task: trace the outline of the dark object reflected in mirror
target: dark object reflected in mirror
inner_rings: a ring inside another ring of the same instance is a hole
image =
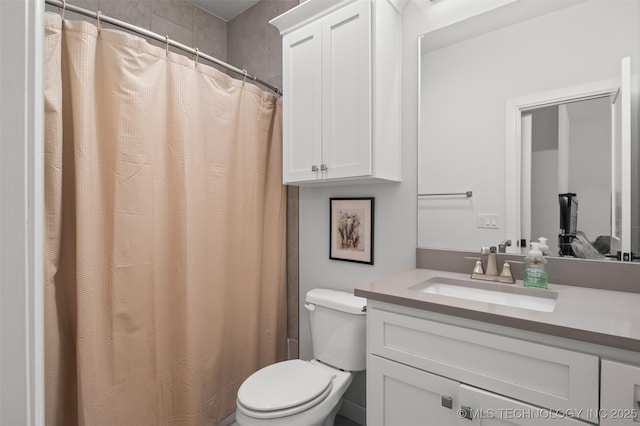
[[[558,236],[558,244],[559,250],[558,254],[561,256],[575,256],[572,244],[576,238],[577,227],[578,202],[576,193],[566,193],[558,195],[560,210],[560,233]]]

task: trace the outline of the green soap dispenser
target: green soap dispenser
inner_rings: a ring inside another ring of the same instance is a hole
[[[525,259],[524,274],[524,287],[531,287],[547,289],[548,275],[546,271],[546,265],[547,261],[540,250],[539,243],[531,243],[532,248]]]

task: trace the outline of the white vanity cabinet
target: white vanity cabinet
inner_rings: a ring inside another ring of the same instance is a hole
[[[309,0],[271,21],[283,34],[283,180],[286,184],[309,185],[401,180],[400,95],[401,13],[387,0]]]
[[[459,416],[459,426],[476,425],[491,426],[495,425],[542,426],[550,425],[559,426],[587,426],[588,423],[561,413],[554,413],[553,411],[499,395],[491,392],[465,385],[460,385],[459,398],[462,404],[467,404],[472,415],[470,420]],[[593,421],[597,422],[597,418],[593,417]]]
[[[458,401],[458,382],[373,355],[369,355],[367,361],[367,384],[368,388],[367,403],[367,426],[390,425],[402,426],[419,425],[449,426],[458,424],[457,412],[460,408]]]
[[[456,425],[584,425],[588,422],[598,423],[599,397],[599,356],[519,339],[382,309],[377,303],[369,301],[368,309],[367,422],[369,426]]]
[[[632,365],[604,359],[601,362],[601,426],[634,425],[640,425],[640,355],[638,358],[638,365]]]
[[[549,425],[587,425],[582,421],[566,416],[554,414],[550,411],[487,391],[469,386],[456,381],[374,355],[368,357],[368,384],[371,390],[368,403],[369,411],[367,424],[371,426],[382,425],[410,426],[417,425],[449,426],[482,425],[519,425],[526,426]]]

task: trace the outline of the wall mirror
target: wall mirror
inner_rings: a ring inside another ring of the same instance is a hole
[[[609,254],[639,252],[640,238],[638,168],[637,59],[640,53],[640,5],[632,0],[557,1],[554,7],[535,7],[545,2],[513,2],[512,10],[507,6],[421,36],[418,161],[418,247],[472,250],[509,241],[508,252],[526,253],[530,241],[546,236],[550,255],[610,259]],[[434,7],[446,7],[447,2],[435,2]]]

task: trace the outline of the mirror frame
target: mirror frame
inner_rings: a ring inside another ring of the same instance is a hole
[[[506,238],[515,241],[519,241],[521,237],[522,215],[521,197],[522,191],[522,158],[521,117],[522,113],[536,108],[614,95],[618,90],[620,82],[616,79],[607,79],[590,83],[578,85],[550,91],[532,94],[506,100],[506,150],[505,154],[506,188],[505,223]],[[509,253],[520,253],[520,248],[515,244],[508,248]]]

